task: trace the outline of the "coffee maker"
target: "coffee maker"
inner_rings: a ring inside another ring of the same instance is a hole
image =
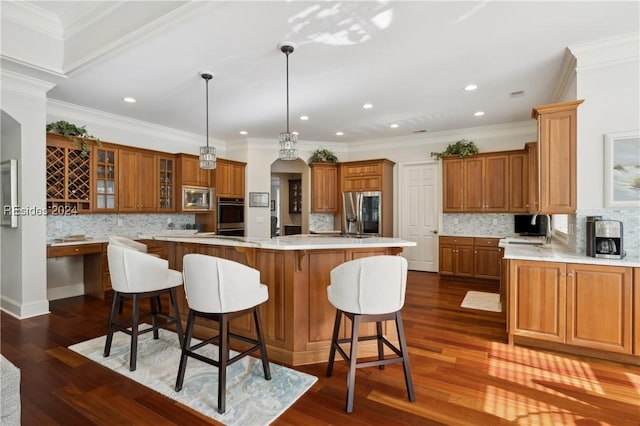
[[[613,220],[595,220],[595,257],[597,258],[620,259],[624,257],[623,246],[623,225],[621,221]]]
[[[595,257],[596,252],[595,247],[596,247],[595,240],[595,224],[597,220],[602,220],[602,216],[586,216],[586,255],[591,257]]]

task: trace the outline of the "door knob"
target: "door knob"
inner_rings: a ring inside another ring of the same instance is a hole
[[[430,231],[434,234],[438,234],[438,231],[436,230]]]

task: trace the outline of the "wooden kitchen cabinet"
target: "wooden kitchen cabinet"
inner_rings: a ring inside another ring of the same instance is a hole
[[[215,182],[215,197],[232,198],[245,198],[245,171],[246,163],[218,158],[216,169],[214,170]]]
[[[633,272],[632,268],[609,266],[578,264],[567,264],[567,334],[566,343],[573,345],[628,354],[632,354],[632,300]]]
[[[562,263],[519,260],[511,260],[509,274],[509,338],[511,343],[513,336],[523,336],[553,342],[564,343],[566,339],[566,265]]]
[[[465,172],[463,159],[446,158],[442,160],[443,174],[443,210],[445,213],[450,212],[464,212],[464,172]]]
[[[640,268],[634,268],[633,273],[634,274],[633,281],[633,354],[640,356]]]
[[[439,239],[439,273],[442,275],[448,275],[466,277],[473,277],[474,273],[474,254],[473,237],[461,237],[441,236]]]
[[[157,211],[159,198],[158,194],[159,188],[156,154],[148,152],[120,149],[118,153],[118,212],[153,212]]]
[[[184,185],[188,186],[211,187],[211,170],[207,169],[201,169],[199,163],[199,157],[196,155],[181,153],[176,155],[176,174],[179,180],[179,189]]]
[[[529,190],[529,157],[528,153],[525,149],[524,151],[510,154],[509,159],[508,185],[509,191],[509,206],[508,210],[511,212],[520,212],[524,213],[529,212],[530,201]]]
[[[508,211],[508,196],[509,192],[508,183],[508,163],[509,159],[508,155],[494,154],[489,155],[475,156],[463,160],[464,168],[464,190],[463,199],[464,211],[469,212],[503,212]]]
[[[479,278],[495,280],[499,280],[501,275],[501,265],[503,249],[498,247],[499,239],[495,238],[482,238],[474,237],[474,277]]]
[[[537,142],[529,142],[525,144],[525,150],[527,155],[529,178],[529,183],[528,185],[529,189],[528,193],[529,201],[528,203],[529,213],[534,213],[538,212],[539,202],[539,188],[538,153]]]
[[[103,143],[101,146],[94,146],[92,154],[93,170],[92,176],[93,178],[93,187],[95,196],[94,211],[104,213],[118,211],[118,149],[107,145]]]
[[[173,212],[176,208],[176,191],[175,184],[176,180],[175,159],[175,155],[157,155],[158,184],[159,189],[158,194],[158,212]]]
[[[337,164],[331,163],[314,163],[310,165],[311,171],[311,213],[336,213],[338,210],[338,168]]]
[[[60,135],[47,133],[46,140],[46,180],[47,202],[47,215],[65,215],[92,212],[91,166],[91,155],[82,156],[82,150],[72,142]]]
[[[577,176],[576,172],[577,162],[577,108],[584,100],[582,100],[537,106],[532,109],[532,118],[537,120],[537,131],[538,139],[537,143],[538,173],[537,197],[539,203],[537,212],[544,214],[572,214],[576,212]]]

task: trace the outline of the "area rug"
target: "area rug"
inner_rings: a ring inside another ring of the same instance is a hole
[[[133,372],[129,371],[129,356],[130,336],[120,332],[114,334],[110,357],[102,357],[106,335],[70,346],[69,349],[78,353],[100,364],[226,425],[268,425],[289,407],[317,381],[317,377],[275,364],[270,362],[272,380],[265,380],[260,359],[249,356],[227,367],[226,412],[222,414],[217,413],[217,397],[218,375],[217,368],[193,358],[189,358],[182,390],[178,393],[174,390],[181,351],[176,334],[171,331],[160,329],[160,339],[154,340],[151,332],[139,336],[137,364],[137,369]],[[207,345],[197,352],[217,360],[217,346]],[[197,339],[192,339],[192,344],[198,343]]]
[[[502,311],[500,299],[500,295],[495,293],[490,293],[474,291],[468,291],[461,304],[460,307],[494,312],[500,312]]]

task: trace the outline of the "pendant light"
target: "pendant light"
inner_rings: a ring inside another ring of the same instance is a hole
[[[200,168],[205,169],[216,169],[216,148],[209,145],[209,82],[213,77],[212,73],[207,72],[203,72],[199,74],[206,81],[206,146],[200,147],[200,154],[199,156]]]
[[[295,45],[290,42],[285,42],[279,46],[281,51],[286,55],[286,97],[287,119],[287,123],[286,132],[279,133],[279,143],[280,147],[279,152],[279,159],[284,160],[295,160],[298,158],[297,135],[290,132],[289,125],[289,55],[294,52]]]

